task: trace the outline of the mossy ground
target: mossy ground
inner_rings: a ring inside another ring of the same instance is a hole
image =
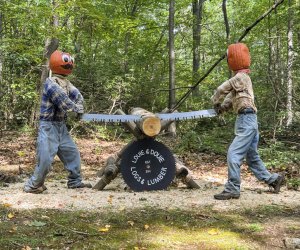
[[[290,208],[275,206],[263,206],[256,209],[222,213],[216,211],[212,211],[210,207],[203,208],[201,211],[197,210],[184,211],[179,209],[165,210],[150,208],[145,208],[141,210],[92,212],[86,211],[65,211],[36,209],[38,210],[14,210],[4,203],[0,208],[0,235],[0,249],[136,249],[259,249],[274,249],[283,247],[283,237],[300,235],[300,208]],[[284,223],[280,222],[284,219]]]

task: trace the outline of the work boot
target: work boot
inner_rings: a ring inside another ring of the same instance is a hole
[[[69,189],[84,188],[92,188],[92,185],[89,183],[80,183],[80,185],[76,186],[68,186]]]
[[[38,194],[43,193],[46,189],[47,191],[47,187],[44,185],[41,186],[37,188],[29,188],[25,186],[23,190],[24,192],[29,193]]]
[[[224,190],[224,191],[219,194],[214,195],[214,198],[218,200],[224,200],[235,199],[239,199],[240,195],[241,194],[235,194],[228,192]]]
[[[279,192],[284,180],[284,173],[280,175],[279,175],[275,181],[269,184],[269,187],[274,189],[274,191],[272,192],[276,193],[280,193]]]

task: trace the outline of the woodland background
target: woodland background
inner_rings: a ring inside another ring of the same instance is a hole
[[[6,1],[0,0],[0,130],[4,133],[9,130],[19,130],[23,131],[37,127],[41,85],[48,73],[47,65],[49,56],[55,48],[74,54],[76,67],[69,80],[80,89],[85,99],[86,105],[85,112],[112,113],[119,108],[127,112],[129,107],[141,107],[154,112],[159,112],[167,107],[172,108],[176,103],[208,70],[225,52],[228,44],[236,42],[247,28],[273,5],[277,1],[265,0],[232,0],[226,1],[206,0],[93,0],[12,0]],[[300,86],[299,55],[300,45],[300,0],[283,0],[279,6],[253,28],[243,39],[250,49],[252,61],[251,74],[256,97],[255,101],[257,106],[263,147],[260,152],[266,156],[266,161],[275,167],[292,162],[299,166],[299,158],[300,100],[299,90]],[[225,117],[227,123],[221,126],[218,119],[191,121],[177,124],[177,135],[180,139],[180,150],[201,151],[209,150],[225,152],[233,132],[234,114],[230,114]],[[225,59],[220,62],[196,88],[192,88],[192,94],[177,108],[180,112],[212,108],[210,98],[217,86],[229,78],[230,74]],[[96,130],[104,130],[98,126]]]

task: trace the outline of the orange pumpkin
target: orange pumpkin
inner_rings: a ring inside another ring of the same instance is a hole
[[[228,65],[231,70],[236,71],[243,69],[247,69],[250,67],[251,61],[249,50],[247,46],[243,43],[235,43],[237,44],[232,44],[228,46],[227,53],[227,59]]]
[[[50,57],[49,66],[53,73],[59,74],[62,75],[67,75],[71,74],[74,66],[74,60],[70,54],[57,50],[53,52]]]

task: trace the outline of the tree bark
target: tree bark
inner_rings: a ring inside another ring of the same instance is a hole
[[[41,75],[40,82],[37,86],[37,91],[39,92],[40,98],[42,94],[42,86],[49,74],[48,63],[49,65],[49,59],[52,53],[57,49],[59,44],[59,40],[56,38],[47,38],[45,42],[44,55],[44,60],[43,62]],[[39,111],[40,101],[34,108],[32,112],[30,123],[33,126],[34,122],[39,115],[40,109]],[[58,17],[54,15],[53,14],[51,22],[50,20],[50,22],[51,26],[55,28],[59,26]],[[55,0],[53,0],[52,3],[53,9],[57,8],[57,4]]]
[[[293,85],[292,72],[294,56],[293,45],[293,15],[292,0],[289,0],[288,3],[289,3],[288,18],[288,51],[287,72],[287,119],[286,126],[288,127],[292,124],[293,118],[293,104],[292,106],[293,100]]]
[[[193,9],[192,7],[193,13],[193,83],[195,83],[199,77],[199,73],[198,71],[200,67],[200,54],[201,34],[201,30],[202,14],[203,4],[205,0],[193,0]],[[195,96],[199,95],[199,86],[198,86],[194,89],[193,93]]]
[[[175,26],[174,22],[175,10],[175,0],[170,0],[169,5],[169,106],[168,104],[169,109],[172,109],[175,104],[176,99],[175,92],[175,60],[174,31]],[[168,132],[170,136],[176,136],[176,123],[174,122],[172,123],[171,123],[168,129]]]

